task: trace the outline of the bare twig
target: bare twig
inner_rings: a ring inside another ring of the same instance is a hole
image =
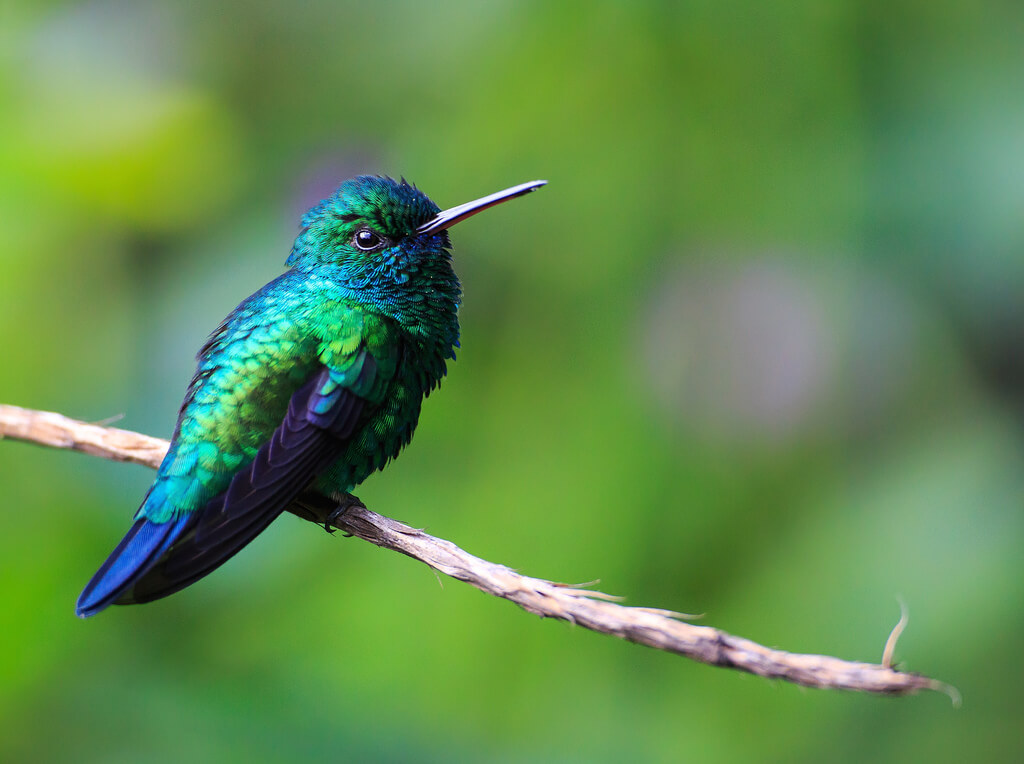
[[[899,601],[901,613],[899,620],[892,630],[886,642],[883,652],[881,665],[887,667],[892,667],[896,646],[899,639],[909,622],[909,615],[905,604],[901,598]]]
[[[882,665],[847,661],[828,656],[794,654],[772,649],[713,628],[680,622],[680,615],[659,609],[621,606],[604,594],[522,575],[503,565],[492,563],[470,554],[451,543],[357,505],[350,505],[344,512],[327,517],[304,517],[321,523],[328,519],[337,529],[382,547],[408,555],[449,576],[470,584],[484,592],[508,600],[536,615],[564,620],[586,628],[713,665],[726,667],[811,687],[855,690],[888,694],[904,694],[923,689],[949,691],[946,685],[921,675],[897,671],[891,667],[891,649],[887,649]],[[88,424],[53,413],[0,404],[0,438],[11,438],[58,448],[77,450],[105,458],[157,467],[168,447],[168,442],[129,431]]]

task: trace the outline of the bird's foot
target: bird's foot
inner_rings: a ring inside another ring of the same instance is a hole
[[[357,507],[365,509],[365,506],[358,497],[349,493],[337,493],[331,497],[337,504],[336,508],[328,515],[325,521],[325,529],[331,534],[335,533],[339,522],[341,518],[350,508]],[[352,533],[343,532],[344,537],[351,537]]]

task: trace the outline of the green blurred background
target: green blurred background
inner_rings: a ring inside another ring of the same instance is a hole
[[[572,582],[594,579],[632,603],[708,614],[703,622],[782,648],[877,661],[903,597],[912,619],[896,654],[902,666],[950,681],[965,695],[959,711],[940,693],[901,699],[809,691],[705,666],[527,615],[403,558],[284,517],[218,574],[172,599],[79,622],[71,611],[78,592],[127,527],[152,472],[21,444],[0,443],[0,759],[7,761],[753,761],[1022,761],[1020,646],[1024,640],[1024,88],[1024,7],[1017,3],[934,2],[442,3],[42,3],[8,0],[0,12],[0,401],[96,420],[124,413],[120,426],[168,437],[201,340],[238,301],[280,272],[303,210],[360,171],[406,176],[445,207],[539,176],[549,187],[454,229],[457,266],[465,287],[463,348],[440,393],[428,400],[413,447],[358,492],[368,505],[531,574]]]

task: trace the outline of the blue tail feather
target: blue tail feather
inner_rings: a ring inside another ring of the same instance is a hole
[[[165,523],[155,523],[143,518],[137,519],[130,530],[92,578],[79,597],[76,607],[76,614],[82,618],[94,615],[115,602],[152,568],[178,539],[182,537],[194,520],[192,516],[183,516]]]

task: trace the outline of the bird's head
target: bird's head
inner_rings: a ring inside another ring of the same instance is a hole
[[[454,277],[451,266],[447,228],[489,207],[529,192],[545,184],[543,180],[526,183],[444,211],[413,185],[386,177],[360,176],[342,184],[334,194],[311,209],[303,218],[301,230],[286,264],[301,269],[332,265],[346,287],[353,289],[412,289],[437,283],[438,278]]]

